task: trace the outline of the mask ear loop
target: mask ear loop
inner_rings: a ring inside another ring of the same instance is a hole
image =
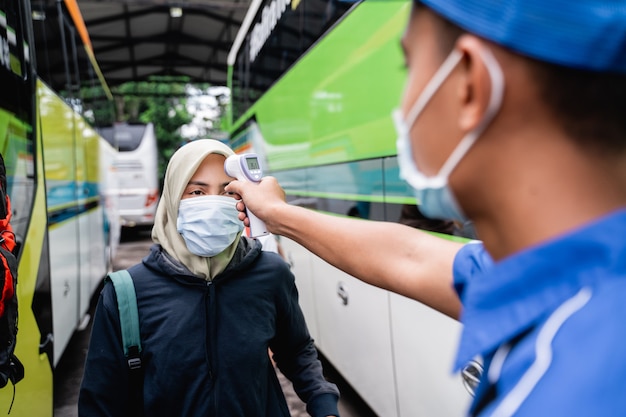
[[[462,59],[463,55],[460,51],[454,49],[448,56],[437,71],[426,85],[405,119],[407,127],[410,131],[417,118],[422,112],[424,108],[443,83],[448,77],[452,71]]]
[[[500,66],[496,59],[488,48],[480,48],[479,54],[483,60],[491,81],[491,89],[489,102],[484,116],[475,129],[467,133],[461,140],[455,149],[445,162],[436,177],[447,178],[460,161],[491,122],[499,110],[501,106],[504,94],[504,76]]]
[[[461,60],[463,56],[460,51],[454,49],[448,56],[441,65],[426,85],[409,111],[405,119],[400,110],[395,112],[396,126],[405,126],[406,131],[405,134],[409,136],[411,129],[419,116],[431,99]],[[400,165],[400,176],[406,180],[409,184],[415,188],[421,188],[424,184],[420,185],[416,182],[427,183],[438,182],[441,180],[434,177],[426,177],[418,170],[412,158],[412,146],[409,138],[406,144],[400,143],[396,146],[403,149],[403,154],[406,159],[406,163]],[[403,120],[404,118],[404,124],[398,123]],[[402,157],[399,151],[399,158],[403,158]]]

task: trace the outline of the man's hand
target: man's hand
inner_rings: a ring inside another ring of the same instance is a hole
[[[286,205],[284,191],[280,186],[274,177],[268,176],[262,178],[261,182],[255,183],[245,181],[235,180],[225,187],[225,191],[235,193],[240,195],[243,200],[237,203],[237,208],[240,212],[239,219],[243,221],[245,226],[249,226],[249,219],[246,214],[246,207],[260,219],[265,222],[269,232],[275,233],[273,226],[279,207]]]

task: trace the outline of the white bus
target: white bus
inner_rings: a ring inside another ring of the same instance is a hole
[[[133,228],[153,225],[159,194],[157,143],[153,123],[141,124],[118,123],[110,127],[99,128],[99,132],[111,145],[119,150],[114,166],[117,171],[120,186],[117,190],[120,222],[123,228]]]

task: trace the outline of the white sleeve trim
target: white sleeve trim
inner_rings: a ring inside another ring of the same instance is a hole
[[[583,288],[573,297],[563,303],[548,319],[540,331],[537,338],[535,346],[536,358],[534,362],[522,376],[515,386],[503,399],[491,415],[493,417],[507,417],[513,415],[529,395],[548,369],[551,363],[553,355],[552,348],[552,342],[556,334],[567,319],[587,304],[593,294],[589,288]]]

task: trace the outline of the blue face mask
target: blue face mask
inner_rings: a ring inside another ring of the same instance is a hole
[[[410,132],[419,115],[439,88],[462,59],[462,54],[455,49],[448,57],[426,86],[404,120],[400,110],[394,111],[393,117],[398,137],[397,142],[398,160],[400,171],[400,177],[412,186],[421,212],[428,217],[432,218],[449,219],[465,221],[466,219],[451,190],[448,183],[448,177],[485,129],[500,108],[504,90],[504,80],[500,66],[488,49],[482,49],[481,55],[491,79],[491,96],[485,115],[475,129],[467,133],[462,139],[435,176],[427,177],[416,165],[414,161],[411,146]]]
[[[182,236],[189,251],[197,256],[210,257],[217,255],[229,247],[243,230],[243,224],[238,218],[238,212],[236,208],[236,200],[230,197],[211,195],[184,199],[180,201],[177,223],[177,230]]]

